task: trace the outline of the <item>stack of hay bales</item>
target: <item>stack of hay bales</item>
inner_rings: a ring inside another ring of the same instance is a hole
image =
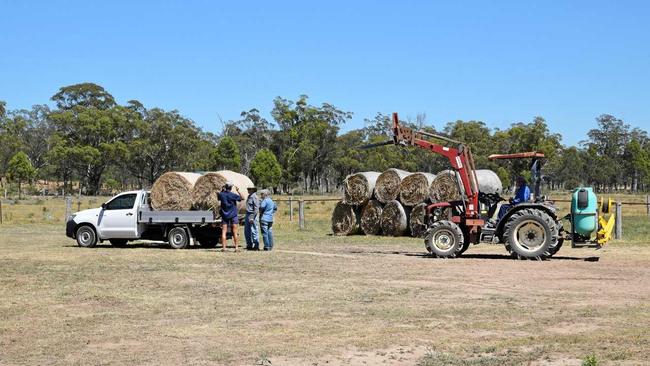
[[[363,172],[350,175],[344,181],[344,200],[338,203],[332,215],[332,229],[335,235],[349,235],[356,234],[396,236],[409,235],[416,237],[424,237],[427,228],[426,215],[426,207],[432,203],[460,200],[462,191],[454,171],[446,170],[436,175],[422,172],[410,173],[402,170],[391,168],[380,174],[375,172]],[[502,193],[502,184],[496,173],[490,170],[477,170],[476,173],[480,191],[486,193]]]
[[[213,210],[217,216],[220,207],[217,195],[227,181],[231,181],[239,190],[242,200],[239,207],[240,211],[245,210],[245,202],[248,196],[247,188],[253,186],[253,182],[246,176],[239,173],[227,170],[222,170],[215,172],[208,172],[202,175],[197,173],[179,172],[167,172],[155,181],[151,189],[151,205],[154,210],[176,211],[195,210]]]

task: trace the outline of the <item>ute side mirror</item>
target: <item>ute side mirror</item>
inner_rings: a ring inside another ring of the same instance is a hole
[[[107,207],[106,203],[102,203],[101,206],[102,209],[106,209],[106,205]]]

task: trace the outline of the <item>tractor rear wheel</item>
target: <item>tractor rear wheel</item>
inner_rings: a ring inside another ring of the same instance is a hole
[[[507,249],[513,257],[521,259],[531,259],[542,260],[551,256],[553,247],[558,243],[557,230],[554,220],[544,211],[530,208],[515,212],[508,220],[505,226],[505,245]]]
[[[450,221],[442,220],[432,224],[425,236],[425,245],[427,249],[433,256],[441,258],[453,258],[459,256],[462,252],[464,245],[464,236],[460,227],[456,224]]]

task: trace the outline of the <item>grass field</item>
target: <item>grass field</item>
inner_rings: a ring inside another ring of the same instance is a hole
[[[331,237],[328,217],[333,203],[308,203],[306,230],[297,231],[297,222],[288,222],[286,206],[282,206],[275,225],[277,250],[273,252],[222,252],[206,249],[170,250],[164,245],[139,242],[121,250],[103,244],[93,249],[80,248],[63,235],[61,200],[32,201],[3,207],[11,216],[0,228],[0,365],[27,364],[163,364],[326,365],[349,364],[446,365],[561,364],[578,365],[590,355],[604,364],[637,365],[650,363],[650,329],[650,223],[642,206],[624,208],[625,237],[600,250],[563,248],[553,260],[541,262],[511,261],[500,244],[471,247],[462,259],[440,260],[425,257],[421,239],[370,237]],[[52,214],[51,221],[43,220],[43,206]],[[81,209],[102,202],[96,198],[94,203],[83,201]]]

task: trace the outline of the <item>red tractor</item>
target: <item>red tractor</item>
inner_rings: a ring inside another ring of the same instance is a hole
[[[505,155],[491,155],[489,159],[531,159],[531,167],[534,186],[534,201],[512,205],[505,214],[496,220],[490,220],[503,200],[498,194],[484,194],[479,191],[473,158],[469,147],[460,142],[447,137],[422,131],[416,131],[400,125],[397,113],[393,113],[393,140],[366,146],[373,147],[389,144],[418,147],[446,157],[456,174],[461,194],[460,200],[430,204],[427,208],[428,228],[425,238],[426,249],[435,257],[452,258],[459,256],[472,244],[487,243],[504,243],[507,250],[514,258],[542,260],[551,257],[559,250],[564,240],[562,224],[556,213],[556,207],[541,194],[541,168],[544,162],[544,154],[534,152]],[[441,141],[446,144],[431,143],[427,138],[431,138]]]

